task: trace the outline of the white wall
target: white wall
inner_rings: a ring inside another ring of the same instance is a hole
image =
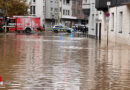
[[[89,29],[88,34],[94,36],[96,36],[96,23],[98,23],[97,19],[99,18],[99,12],[96,10],[95,5],[95,0],[89,0],[87,3],[89,4],[90,10],[90,14],[88,18],[89,22],[88,25],[89,23]],[[98,27],[99,27],[99,26],[98,25]],[[99,31],[99,30],[98,29],[98,31]]]
[[[41,20],[41,26],[43,26],[44,23],[44,20],[45,20],[44,13],[46,13],[44,12],[43,6],[45,6],[45,0],[35,0],[35,2],[32,2],[32,0],[27,0],[28,5],[30,3],[30,6],[35,6],[36,9],[35,9],[35,12],[36,12],[35,16],[40,17]],[[30,2],[31,2],[31,3]],[[30,10],[29,11],[30,11]],[[31,14],[30,15],[31,15]]]
[[[130,44],[129,40],[130,42],[130,6],[125,5],[123,6],[119,6],[110,8],[109,12],[110,11],[109,29],[109,41],[120,43]],[[106,37],[107,33],[107,29],[105,32],[105,24],[106,23],[105,18],[102,18],[102,21],[105,21],[101,23],[103,23],[104,25],[102,27],[103,30],[104,29],[103,31],[102,29],[102,36],[103,37]],[[122,24],[122,33],[120,33],[120,26],[121,28],[120,22],[120,18],[121,20],[120,16],[120,12],[124,13],[123,14],[123,18],[122,21],[123,19]],[[113,23],[112,13],[114,13],[114,30],[112,30],[112,21]],[[105,38],[103,38],[101,38],[103,39]]]

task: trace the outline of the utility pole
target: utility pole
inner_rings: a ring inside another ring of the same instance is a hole
[[[4,16],[5,26],[5,34],[7,31],[7,19],[8,9],[7,11],[8,7],[8,0],[6,0],[6,15]]]
[[[107,3],[108,8],[108,12],[106,13],[107,19],[107,45],[108,47],[109,37],[109,23],[110,13],[109,8],[111,4],[110,0],[108,0]]]

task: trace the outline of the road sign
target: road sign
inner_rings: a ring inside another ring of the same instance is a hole
[[[106,16],[109,17],[110,15],[110,13],[108,12],[106,12]]]

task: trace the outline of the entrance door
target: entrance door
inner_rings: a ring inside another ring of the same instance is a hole
[[[101,27],[102,27],[101,23],[99,23],[99,40],[101,40]]]
[[[96,40],[98,37],[98,23],[96,23]]]

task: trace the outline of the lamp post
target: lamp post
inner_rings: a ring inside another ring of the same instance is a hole
[[[108,47],[109,35],[109,19],[110,15],[109,8],[111,4],[110,0],[107,0],[108,12],[106,13],[107,19],[107,45]]]

